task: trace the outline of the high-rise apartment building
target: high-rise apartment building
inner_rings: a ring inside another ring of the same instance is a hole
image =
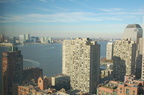
[[[141,68],[141,79],[143,79],[144,81],[144,38],[141,38],[140,40],[140,44],[141,50],[140,51],[142,54],[142,63],[141,67],[138,68]]]
[[[108,42],[107,44],[106,51],[106,59],[108,60],[112,60],[113,54],[113,43],[112,42]]]
[[[127,75],[134,75],[135,73],[135,60],[136,50],[136,46],[135,42],[130,40],[131,39],[123,39],[121,40],[117,40],[114,45],[113,60],[113,76],[115,80],[119,80],[122,81],[124,80],[124,76]]]
[[[74,39],[76,40],[64,40],[63,45],[63,60],[62,73],[66,75],[70,76],[70,84],[73,90],[79,90],[83,92],[94,93],[96,93],[96,88],[99,80],[99,76],[100,58],[100,46],[96,41],[92,41],[88,38],[83,38],[85,39],[79,38]]]
[[[21,55],[21,51],[20,51],[15,47],[11,47],[9,51],[5,52],[2,53],[2,95],[15,95],[12,93],[13,85],[21,82],[22,80],[23,63],[23,56]]]

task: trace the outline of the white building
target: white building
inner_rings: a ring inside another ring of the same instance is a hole
[[[28,34],[25,34],[26,41],[30,41],[30,33],[26,33]]]
[[[21,43],[24,43],[26,41],[26,37],[25,34],[21,34],[23,35],[19,35],[19,39]]]
[[[100,46],[96,41],[92,41],[88,38],[82,39],[83,38],[78,38],[75,40],[64,40],[63,45],[63,58],[62,73],[66,75],[70,76],[70,84],[73,90],[79,90],[83,92],[94,93],[96,93],[96,88],[98,84],[99,80],[99,76],[100,68],[99,70],[100,64]]]
[[[30,33],[26,33],[28,34],[23,34],[19,35],[19,39],[21,43],[30,42]]]
[[[113,54],[113,43],[112,42],[108,42],[107,44],[106,51],[106,59],[108,60],[112,60]]]
[[[136,42],[138,45],[139,41],[139,38],[142,38],[143,34],[143,31],[140,25],[138,24],[131,24],[127,25],[127,26],[124,31],[123,33],[123,37],[121,38],[127,38],[131,39],[131,40]]]
[[[44,44],[51,43],[52,43],[52,38],[48,37],[41,37],[40,39],[41,43],[46,43]]]

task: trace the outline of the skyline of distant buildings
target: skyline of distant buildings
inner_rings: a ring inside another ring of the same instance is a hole
[[[40,94],[40,95],[44,94],[48,95],[51,93],[56,94],[58,90],[63,92],[61,93],[66,93],[63,95],[75,95],[73,94],[67,94],[72,91],[78,90],[79,95],[87,95],[96,94],[101,95],[105,94],[110,95],[110,94],[119,95],[135,95],[144,94],[144,53],[143,44],[144,46],[143,30],[140,25],[136,24],[130,24],[126,26],[123,35],[121,39],[114,41],[108,40],[112,42],[107,43],[106,54],[106,61],[112,59],[113,63],[112,69],[109,63],[108,67],[104,70],[100,69],[100,50],[101,48],[99,44],[91,39],[87,38],[76,38],[64,39],[62,45],[62,74],[57,75],[49,78],[43,75],[42,69],[36,68],[31,68],[23,69],[23,57],[16,47],[13,44],[9,50],[9,51],[3,53],[2,64],[2,86],[3,95],[25,95],[26,93],[31,94]],[[20,36],[19,41],[22,43],[27,43],[31,42],[30,34],[24,34]],[[52,38],[47,37],[43,37],[38,39],[42,43],[53,43]],[[16,43],[16,37],[10,37],[7,42]],[[107,77],[107,81],[103,82],[103,84],[100,84],[100,79],[105,78],[103,77]],[[36,37],[32,37],[34,42],[36,42]],[[2,40],[5,37],[0,36]]]

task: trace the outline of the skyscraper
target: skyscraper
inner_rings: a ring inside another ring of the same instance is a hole
[[[112,60],[113,54],[113,43],[112,42],[108,42],[107,44],[106,51],[106,59],[108,60]]]
[[[92,41],[88,38],[82,39],[83,38],[78,38],[75,40],[65,40],[63,43],[63,60],[62,73],[66,75],[70,76],[70,84],[73,90],[78,90],[85,92],[94,93],[96,92],[96,87],[98,83],[99,79],[99,75],[100,59],[100,46],[96,41]]]
[[[124,80],[124,76],[127,75],[131,75],[135,74],[135,60],[136,50],[136,46],[135,42],[130,40],[131,39],[124,39],[120,40],[117,40],[114,45],[113,60],[113,78],[114,76],[115,80],[118,80],[123,81]]]
[[[5,52],[2,53],[2,95],[13,95],[12,90],[14,84],[19,83],[22,81],[22,77],[23,65],[23,56],[21,55],[21,51],[17,51],[19,50],[15,47],[11,47],[9,51]]]
[[[121,38],[127,38],[131,39],[131,40],[136,42],[138,45],[139,41],[139,38],[142,38],[143,34],[143,31],[140,25],[138,24],[128,24],[123,33],[123,37]]]

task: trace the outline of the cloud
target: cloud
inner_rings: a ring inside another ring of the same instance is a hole
[[[108,9],[98,8],[97,10],[103,11],[106,12],[110,12],[121,11],[124,9],[120,8],[112,8]]]
[[[126,21],[131,19],[132,20],[136,20],[140,18],[140,17],[142,18],[144,14],[143,10],[127,12],[125,11],[119,11],[124,9],[117,8],[107,9],[109,10],[99,9],[101,10],[108,11],[106,12],[102,12],[98,13],[97,11],[97,13],[93,12],[56,12],[57,10],[55,9],[64,10],[66,11],[66,9],[60,7],[54,6],[50,6],[48,7],[53,7],[53,9],[50,8],[48,9],[40,7],[36,8],[35,9],[47,11],[51,11],[55,13],[45,14],[30,14],[18,15],[14,15],[0,16],[0,23],[17,22],[27,23],[42,22],[68,22],[66,23],[71,22],[100,22],[105,21],[103,22],[110,21]]]
[[[52,6],[48,6],[53,8],[56,9],[66,11],[68,11],[68,9],[56,6],[52,5],[54,6],[50,5]]]
[[[20,0],[0,0],[0,3],[16,3]]]
[[[38,1],[44,2],[48,2],[49,1],[54,2],[56,0],[40,0]]]
[[[22,15],[14,16],[10,16],[0,17],[1,23],[2,21],[5,22],[30,22],[28,23],[32,22],[30,23],[37,22],[81,22],[86,21],[90,22],[105,21],[109,20],[114,21],[121,21],[124,19],[117,17],[103,17],[91,12],[63,12],[65,13],[61,13],[47,14],[30,14]]]
[[[57,10],[45,8],[39,7],[36,8],[33,8],[33,9],[45,11],[53,11],[53,12]]]
[[[42,2],[47,2],[47,0],[38,0]]]

